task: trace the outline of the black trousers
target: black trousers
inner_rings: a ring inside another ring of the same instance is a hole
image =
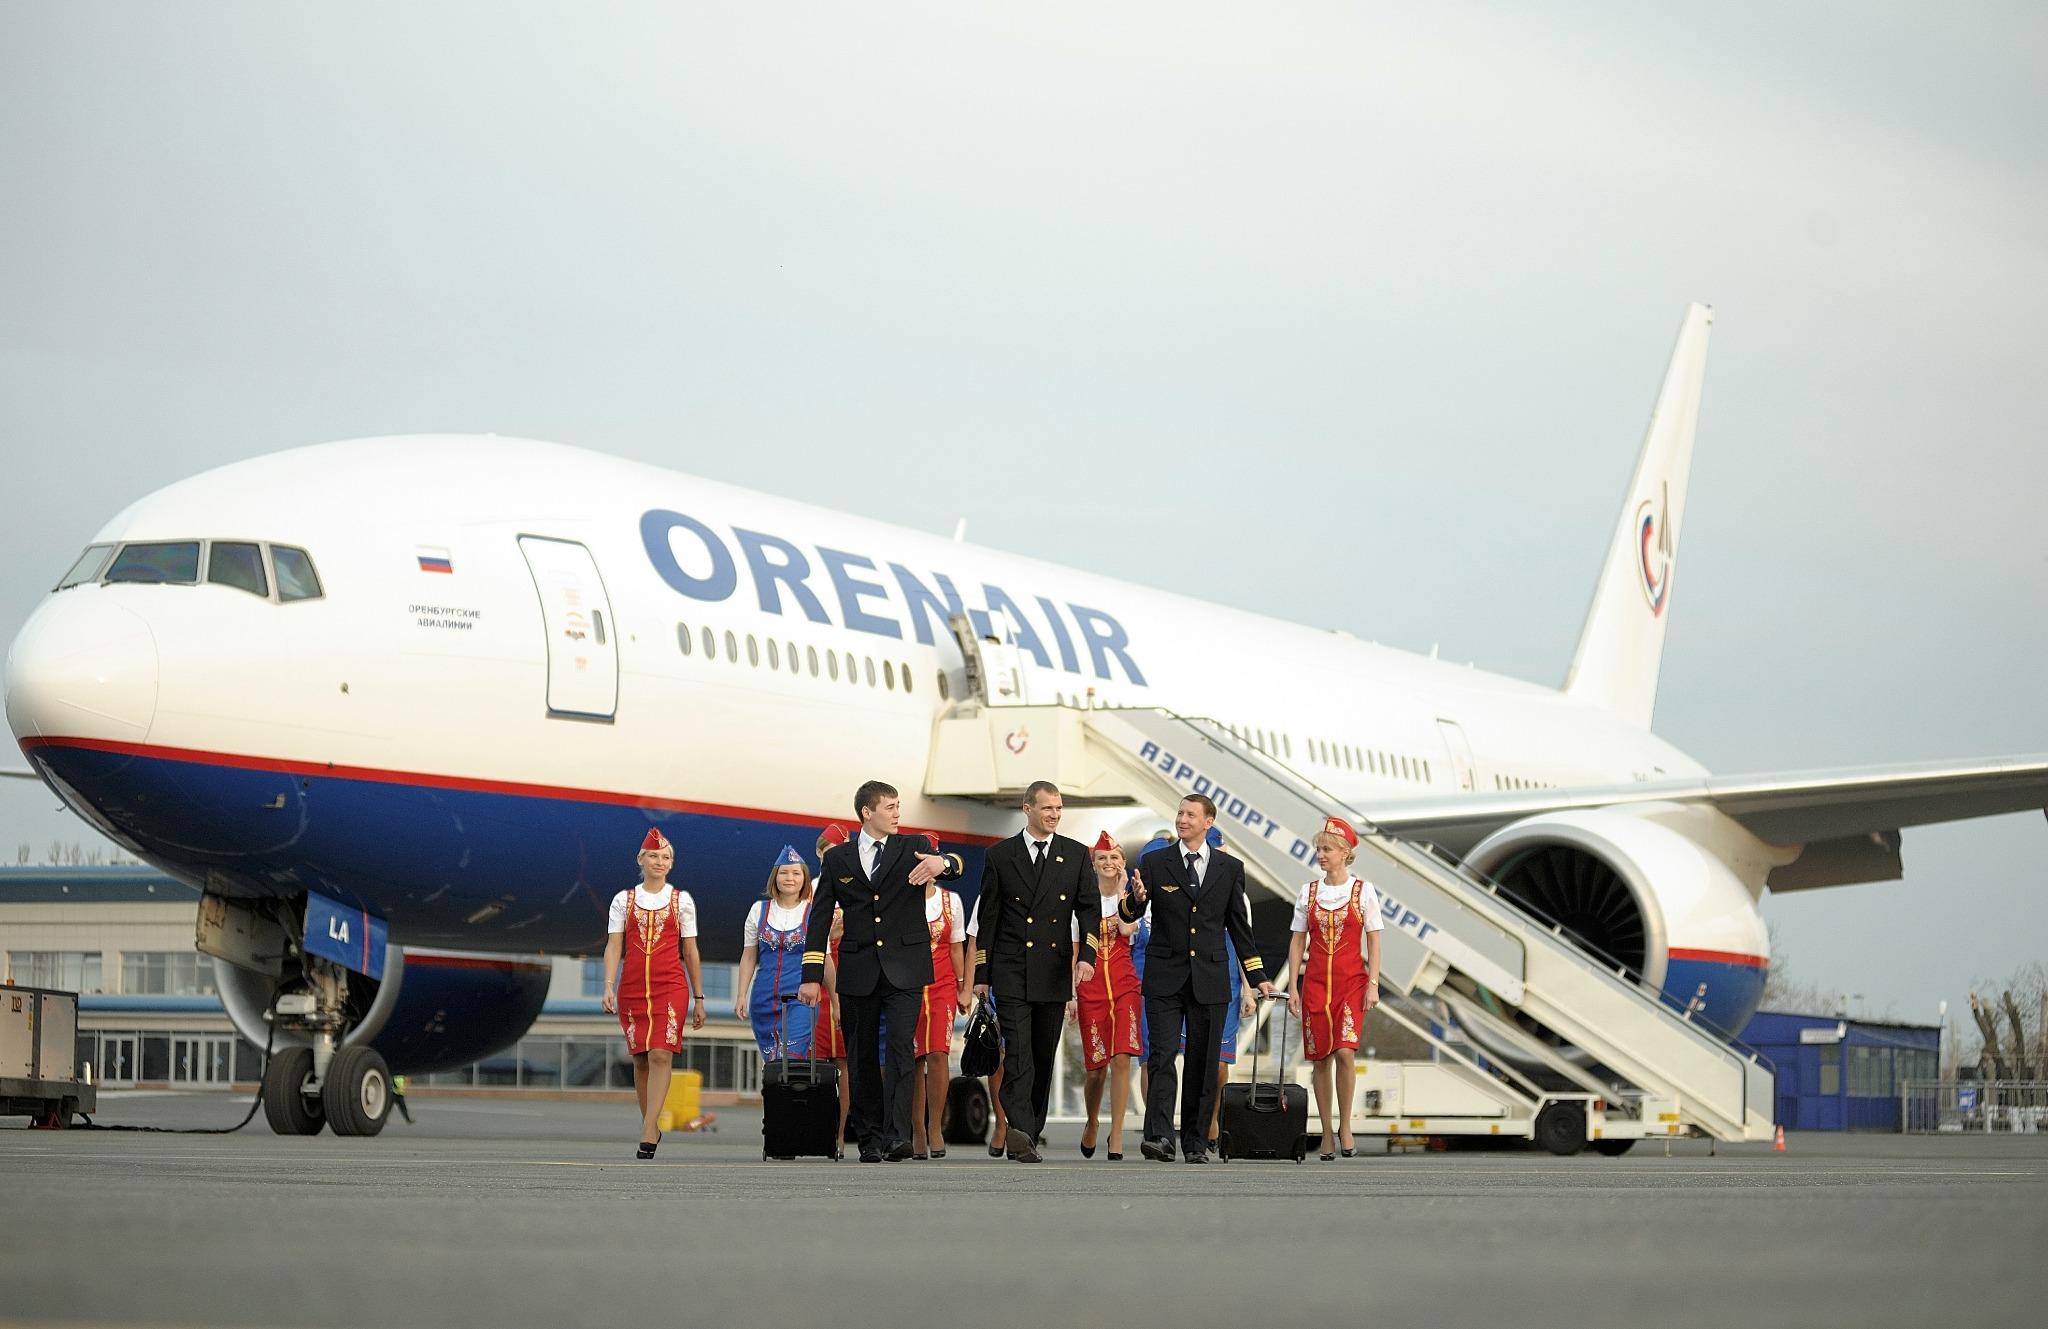
[[[1143,1134],[1147,1139],[1170,1140],[1174,1134],[1175,1059],[1180,1050],[1175,1033],[1185,1027],[1184,1082],[1180,1095],[1180,1130],[1183,1152],[1206,1148],[1207,1123],[1214,1108],[1221,1036],[1227,1003],[1206,1004],[1195,1001],[1191,981],[1174,994],[1144,996],[1149,1040],[1147,1101]]]
[[[1065,1022],[1066,1002],[1028,1002],[1016,997],[997,994],[996,1010],[1004,1041],[1003,1078],[1000,1095],[1009,1126],[1035,1141],[1044,1129],[1054,1071]]]
[[[840,1009],[847,1045],[849,1120],[861,1148],[887,1151],[911,1139],[911,1107],[913,1083],[913,1042],[922,996],[922,989],[899,990],[885,984],[869,995],[859,996],[840,994]],[[886,1056],[880,1045],[885,1015],[887,1030]]]

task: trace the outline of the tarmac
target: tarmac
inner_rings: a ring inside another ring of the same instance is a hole
[[[757,1110],[722,1111],[715,1132],[669,1135],[653,1163],[633,1161],[634,1113],[618,1103],[415,1098],[416,1125],[396,1120],[377,1139],[277,1138],[258,1119],[230,1136],[1,1129],[0,1323],[126,1324],[839,1326],[1374,1325],[1750,1326],[1798,1323],[2040,1325],[2048,1302],[2048,1136],[1984,1138],[1793,1134],[1783,1155],[1764,1147],[1647,1142],[1622,1159],[1516,1152],[1384,1154],[1376,1144],[1335,1163],[1148,1164],[1127,1131],[1128,1162],[1081,1159],[1076,1128],[1054,1126],[1044,1164],[992,1160],[980,1146],[954,1146],[945,1161],[877,1164],[761,1161]],[[249,1100],[229,1095],[106,1093],[99,1121],[174,1127],[231,1125]]]

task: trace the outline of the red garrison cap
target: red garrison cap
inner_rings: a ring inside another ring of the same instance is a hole
[[[642,852],[648,852],[673,848],[667,838],[656,828],[650,828],[641,847]]]
[[[1340,837],[1352,848],[1356,848],[1359,843],[1359,837],[1354,828],[1345,820],[1335,817],[1328,817],[1325,822],[1322,831]]]
[[[826,825],[819,838],[829,845],[839,845],[848,842],[848,833],[844,827],[835,822]]]
[[[933,853],[938,853],[942,850],[937,836],[931,832],[925,832],[921,835],[928,842]]]
[[[1120,846],[1106,830],[1100,833],[1097,840],[1092,847],[1092,852],[1103,852],[1115,850],[1120,850]]]

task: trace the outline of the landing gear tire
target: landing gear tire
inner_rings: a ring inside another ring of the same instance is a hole
[[[325,1114],[336,1135],[353,1136],[374,1136],[382,1131],[391,1110],[391,1079],[388,1066],[381,1054],[369,1047],[349,1046],[337,1050],[329,1062],[321,1093]]]
[[[1585,1110],[1578,1102],[1558,1101],[1548,1105],[1538,1115],[1535,1125],[1535,1142],[1553,1155],[1570,1156],[1581,1152],[1587,1144]]]
[[[1598,1153],[1607,1157],[1618,1157],[1627,1153],[1637,1141],[1630,1139],[1600,1139],[1592,1142],[1592,1148]]]
[[[942,1135],[948,1144],[982,1143],[987,1140],[992,1113],[988,1095],[981,1081],[970,1077],[955,1077],[950,1082],[943,1118]]]
[[[323,1129],[326,1119],[321,1097],[304,1093],[304,1086],[312,1078],[313,1051],[305,1047],[291,1047],[273,1053],[266,1068],[261,1093],[265,1118],[275,1134],[314,1136]]]

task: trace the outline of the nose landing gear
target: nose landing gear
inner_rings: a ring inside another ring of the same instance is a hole
[[[272,1054],[261,1089],[265,1116],[273,1131],[281,1135],[314,1135],[330,1124],[337,1136],[374,1136],[382,1130],[392,1105],[390,1069],[381,1054],[367,1046],[336,1046],[347,1026],[348,971],[326,960],[304,955],[304,988],[278,996],[271,1016],[282,1030],[310,1039],[310,1046],[293,1043]]]

